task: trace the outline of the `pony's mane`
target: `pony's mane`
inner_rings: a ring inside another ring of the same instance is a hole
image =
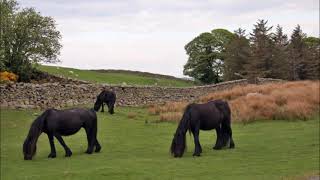
[[[191,134],[190,129],[190,122],[191,114],[190,116],[191,107],[195,104],[193,103],[191,104],[190,104],[186,107],[183,115],[176,130],[173,141],[170,148],[171,154],[173,154],[176,147],[175,141],[177,137],[175,136],[179,135],[183,136],[183,139],[181,143],[183,144],[183,148],[182,151],[185,152],[187,146],[186,145],[186,136],[185,136],[187,131],[189,131],[189,134]]]
[[[37,129],[42,130],[45,119],[45,118],[47,115],[49,110],[46,110],[46,111],[36,118],[31,125],[31,127],[33,127]]]
[[[180,130],[184,131],[182,132],[189,131],[190,134],[190,111],[192,106],[196,104],[194,103],[190,103],[192,104],[187,105],[185,109],[184,113],[180,121],[178,126],[177,131],[179,130],[182,131]]]

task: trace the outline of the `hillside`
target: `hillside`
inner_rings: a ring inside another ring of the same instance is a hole
[[[141,72],[134,71],[116,70],[84,70],[54,66],[46,66],[42,65],[37,68],[42,71],[47,72],[50,74],[62,76],[75,79],[87,81],[97,83],[118,84],[137,85],[144,85],[178,87],[186,87],[195,85],[193,81],[181,79],[171,76],[156,74]]]

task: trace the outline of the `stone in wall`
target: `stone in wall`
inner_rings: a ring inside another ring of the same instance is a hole
[[[248,84],[247,80],[243,79],[242,80],[238,80],[203,86],[187,87],[183,88],[175,87],[140,86],[126,86],[122,85],[114,86],[103,84],[65,83],[66,82],[58,83],[49,83],[37,84],[27,83],[5,84],[0,84],[1,101],[1,107],[10,108],[22,108],[26,109],[31,108],[43,109],[50,108],[61,108],[69,106],[74,106],[86,104],[94,104],[96,97],[101,91],[103,89],[110,89],[116,92],[117,96],[117,100],[116,105],[121,106],[137,106],[153,104],[161,104],[170,101],[193,101],[199,97],[215,91],[229,89],[235,86],[244,85]],[[261,79],[261,83],[265,83],[278,81],[280,80],[268,79]]]

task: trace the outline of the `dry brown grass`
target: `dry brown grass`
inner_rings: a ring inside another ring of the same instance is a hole
[[[127,115],[128,118],[130,119],[134,119],[137,115],[137,114],[133,112],[129,112]]]
[[[181,112],[173,112],[161,113],[160,116],[160,122],[168,122],[179,121],[181,119],[183,112],[182,114],[182,110]]]
[[[318,180],[320,176],[319,170],[318,172],[310,172],[303,174],[305,175],[297,176],[293,176],[283,177],[282,180]]]
[[[168,102],[163,105],[153,105],[149,106],[148,111],[149,113],[154,115],[158,115],[162,113],[173,112],[179,112],[183,111],[183,110],[188,103],[186,102]]]
[[[168,102],[162,105],[153,105],[149,106],[148,110],[149,114],[155,115],[159,115],[160,117],[160,122],[165,122],[178,121],[181,119],[184,108],[189,104],[186,102]]]
[[[309,118],[319,112],[320,96],[320,85],[319,81],[299,81],[295,82],[276,83],[261,85],[252,85],[235,87],[229,90],[211,93],[200,98],[198,102],[202,103],[217,99],[223,99],[229,102],[231,108],[233,121],[248,122],[256,120],[267,120],[284,119],[288,120],[293,119],[300,119],[304,120]],[[179,121],[184,109],[188,103],[186,102],[170,102],[163,105],[149,107],[149,113],[160,115],[160,121]]]

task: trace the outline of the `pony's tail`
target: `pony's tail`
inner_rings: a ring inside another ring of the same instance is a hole
[[[223,114],[223,118],[221,126],[223,135],[223,144],[228,145],[228,143],[230,143],[229,146],[230,148],[234,148],[235,145],[232,137],[231,120],[231,111],[229,106],[227,102],[224,101],[218,105],[218,107]]]

